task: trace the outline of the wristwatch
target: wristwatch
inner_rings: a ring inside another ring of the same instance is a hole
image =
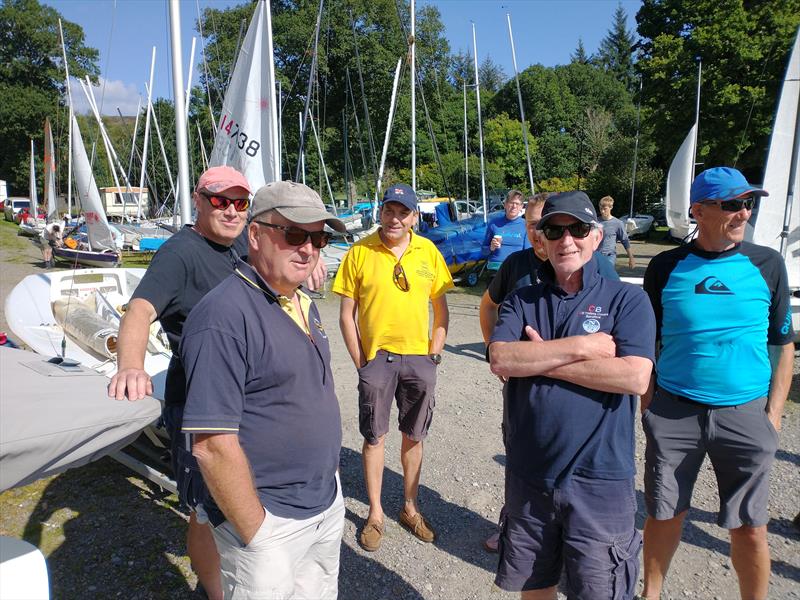
[[[442,355],[438,353],[433,353],[429,355],[430,359],[435,363],[433,364],[439,365],[442,361]]]

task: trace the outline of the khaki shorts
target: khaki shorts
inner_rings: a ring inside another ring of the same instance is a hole
[[[319,515],[301,520],[274,516],[265,506],[265,519],[251,541],[245,546],[233,525],[227,520],[212,530],[220,554],[223,591],[225,600],[305,598],[332,600],[337,599],[340,549],[344,523],[345,507],[337,474],[337,493],[333,504]]]
[[[778,435],[766,414],[766,397],[735,406],[715,406],[699,404],[658,388],[649,407],[642,416],[642,424],[647,441],[644,479],[646,508],[649,515],[659,521],[672,518],[690,508],[693,488],[705,456],[709,457],[716,475],[720,500],[720,509],[717,522],[723,528],[732,529],[744,526],[764,526],[768,520],[769,475],[778,444]]]
[[[429,355],[401,355],[379,350],[374,358],[358,371],[359,379],[358,387],[359,395],[359,430],[369,444],[373,445],[388,432],[392,402],[396,399],[398,410],[399,430],[415,441],[421,441],[426,437],[431,423],[435,402],[434,393],[436,381],[436,365]]]

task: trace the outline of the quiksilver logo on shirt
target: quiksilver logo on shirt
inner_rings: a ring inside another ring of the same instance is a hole
[[[733,292],[720,280],[715,276],[708,276],[700,282],[695,285],[695,294],[718,295],[733,295]]]

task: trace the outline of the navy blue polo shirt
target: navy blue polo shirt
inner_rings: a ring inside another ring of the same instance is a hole
[[[277,296],[251,266],[240,260],[237,272],[224,280],[196,305],[185,322],[181,347],[181,356],[187,379],[186,402],[182,429],[184,433],[236,433],[250,464],[259,498],[270,512],[280,517],[302,519],[321,513],[331,505],[336,495],[335,473],[338,467],[341,444],[341,418],[331,370],[329,342],[316,307],[313,303],[307,316],[310,334],[306,334],[280,306]],[[216,504],[206,508],[214,524],[224,520]]]
[[[634,421],[637,400],[634,395],[603,392],[545,376],[510,378],[504,389],[507,468],[532,485],[548,489],[557,487],[572,475],[615,480],[634,477]],[[648,296],[638,287],[599,276],[596,256],[583,266],[581,290],[574,294],[567,293],[556,284],[552,266],[548,261],[539,268],[539,283],[512,292],[502,305],[491,341],[515,342],[529,339],[523,330],[530,324],[545,341],[600,332],[609,333],[617,343],[617,357],[638,356],[654,360],[655,320]]]

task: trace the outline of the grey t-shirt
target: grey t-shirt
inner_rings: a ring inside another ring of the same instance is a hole
[[[628,249],[630,244],[624,225],[620,220],[612,216],[609,220],[600,221],[603,228],[603,238],[598,249],[600,253],[606,256],[616,256],[616,246],[617,242],[621,243],[625,249]]]

